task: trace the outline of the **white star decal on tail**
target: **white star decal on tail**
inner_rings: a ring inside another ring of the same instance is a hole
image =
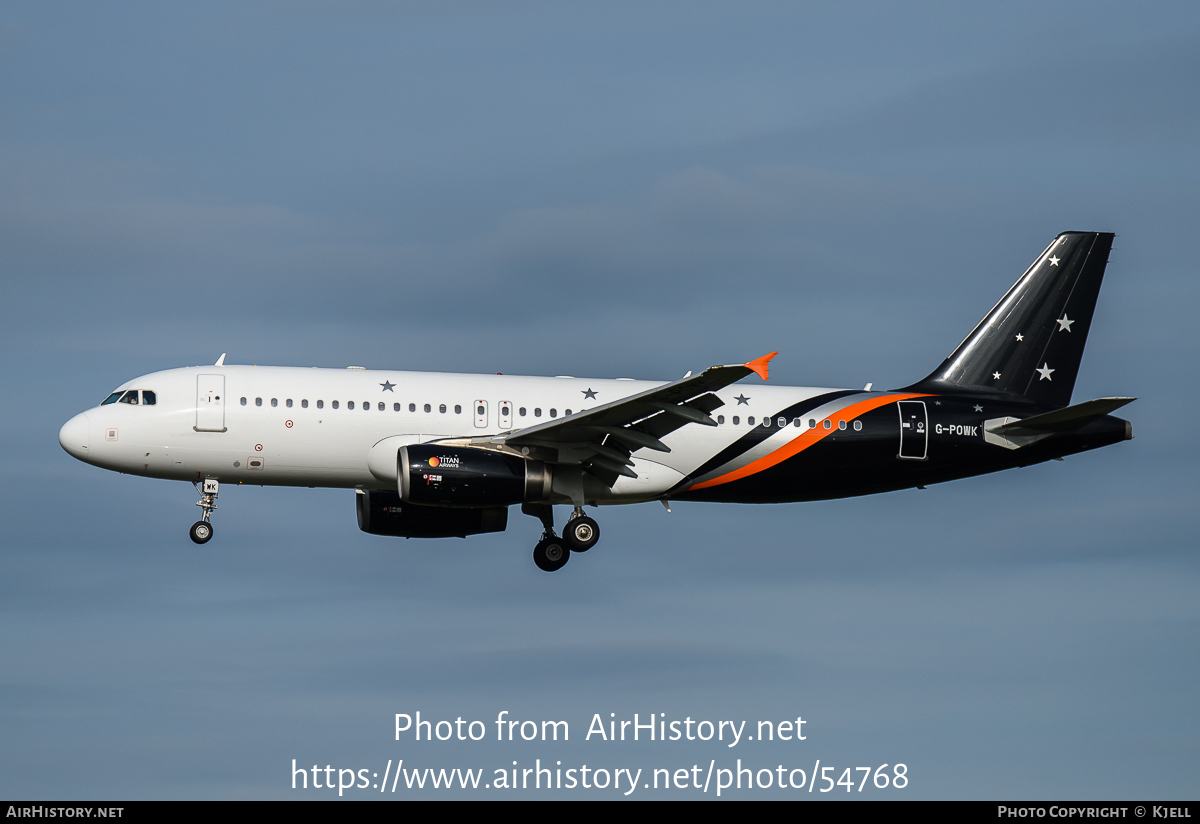
[[[1016,341],[1020,342],[1023,341],[1023,334],[1019,333],[1015,336]]]
[[[1070,327],[1075,321],[1068,318],[1065,312],[1062,318],[1055,320],[1059,325],[1059,329],[1056,331],[1065,331],[1069,332],[1071,331]]]
[[[1053,256],[1048,260],[1052,266],[1058,266],[1060,259],[1055,256]]]
[[[1056,370],[1048,367],[1048,363],[1044,363],[1043,367],[1035,369],[1039,374],[1039,380],[1052,380],[1051,373]]]

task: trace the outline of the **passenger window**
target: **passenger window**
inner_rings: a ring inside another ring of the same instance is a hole
[[[308,408],[308,400],[306,399],[302,399],[301,403],[301,407],[304,408]]]
[[[247,405],[247,398],[243,396],[243,397],[240,398],[240,405],[245,406]]]
[[[339,407],[339,402],[338,400],[334,400],[330,403],[333,409],[338,409]]]
[[[522,407],[518,410],[519,417],[520,416],[524,417],[527,413],[526,408]]]
[[[424,412],[428,413],[432,412],[431,405],[427,403],[423,405]]]
[[[796,427],[801,427],[802,425],[802,420],[798,417],[793,419],[793,425]]]
[[[398,401],[393,404],[393,409],[396,413],[401,411],[401,405]]]
[[[133,405],[137,405],[139,403],[138,398],[138,390],[129,390],[120,398],[120,402]]]
[[[568,409],[567,408],[564,412],[565,416],[569,416],[572,414],[572,410]]]
[[[456,404],[454,408],[455,414],[461,414],[462,410],[462,409],[461,405]]]
[[[725,419],[723,415],[718,415],[717,419],[718,423],[719,424],[723,424],[725,423]]]
[[[839,420],[838,425],[839,430],[843,430],[842,431],[846,430],[846,421],[844,420]]]
[[[537,417],[541,417],[542,411],[540,408],[535,408],[534,411],[534,416]]]
[[[733,416],[732,420],[732,424],[735,425],[739,425],[740,423],[740,417],[738,416]]]
[[[816,420],[814,419],[809,419],[809,423],[808,425],[810,429],[816,428]]]
[[[755,417],[753,416],[748,416],[747,419],[747,423],[751,426],[755,425]]]
[[[286,400],[286,407],[288,408],[292,408],[293,406],[293,400],[289,398],[289,399]]]
[[[316,407],[319,409],[323,409],[324,405],[324,401],[320,399],[316,401]]]
[[[276,398],[272,398],[271,401],[271,407],[273,408],[277,408],[278,404],[278,400]]]
[[[823,425],[826,430],[830,430],[832,426],[832,422],[828,419],[827,419],[823,421]]]
[[[385,411],[385,405],[383,402],[379,402],[377,408],[378,411]]]
[[[364,401],[362,405],[363,410],[366,411],[370,411],[371,407],[371,403],[368,401]]]
[[[855,431],[861,431],[863,427],[862,420],[854,420],[853,426]]]
[[[550,414],[550,417],[554,418],[557,417],[557,411],[554,407],[549,410]]]
[[[447,406],[444,404],[440,404],[439,407],[439,412],[443,414],[447,413]]]
[[[347,401],[347,409],[352,411],[355,407],[355,401]],[[334,407],[336,408],[338,402],[334,402]]]
[[[255,402],[255,403],[257,407],[261,407],[262,405],[262,398],[260,397],[256,397]]]
[[[787,420],[783,417],[779,417],[777,420],[777,425],[780,429],[787,425]]]
[[[156,395],[153,391],[147,390],[142,390],[142,399],[143,405],[156,405]]]
[[[114,392],[103,401],[102,401],[101,405],[106,405],[114,403],[120,398],[123,393],[119,391],[118,392]],[[243,401],[244,404],[244,398]]]
[[[767,428],[770,428],[771,424],[771,419],[769,418],[764,418],[761,425]]]
[[[486,408],[482,405],[477,405],[476,412],[477,416],[484,416],[486,413]]]
[[[410,403],[409,406],[409,412],[414,412],[416,411],[416,407],[415,403]]]

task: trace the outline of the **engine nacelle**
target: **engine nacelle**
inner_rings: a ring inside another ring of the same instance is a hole
[[[470,509],[424,506],[403,502],[397,492],[387,490],[359,491],[355,498],[359,528],[369,534],[411,538],[465,537],[469,535],[504,531],[507,526],[507,507],[491,507]]]
[[[429,506],[473,508],[503,506],[520,503],[546,501],[550,495],[551,471],[544,463],[497,451],[470,447],[429,444],[413,444],[399,448],[397,457],[400,498],[405,502]]]

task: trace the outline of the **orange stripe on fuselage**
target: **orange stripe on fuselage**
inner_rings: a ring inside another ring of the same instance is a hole
[[[724,484],[751,476],[776,465],[790,458],[828,436],[840,431],[836,429],[827,430],[819,426],[814,429],[807,429],[799,436],[778,449],[737,469],[712,479],[690,486],[687,491],[702,489]],[[929,396],[921,393],[903,393],[873,397],[851,405],[835,413],[839,420],[852,420],[884,405],[908,399]],[[833,416],[827,416],[831,421]]]

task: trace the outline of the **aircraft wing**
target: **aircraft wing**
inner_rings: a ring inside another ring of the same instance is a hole
[[[671,451],[660,438],[690,423],[716,426],[709,413],[725,404],[713,393],[753,373],[767,380],[769,361],[778,353],[774,352],[745,364],[713,366],[698,375],[691,375],[655,388],[561,418],[510,432],[474,439],[474,443],[503,444],[550,463],[578,465],[610,486],[621,476],[636,478],[630,455],[642,448],[663,452]]]

